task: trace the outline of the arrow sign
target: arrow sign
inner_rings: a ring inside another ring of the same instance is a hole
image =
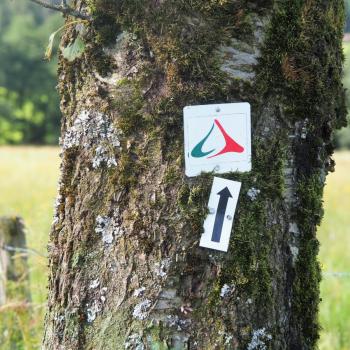
[[[204,223],[204,232],[202,235],[199,246],[213,249],[227,252],[229,245],[234,216],[240,190],[241,184],[242,183],[215,177],[213,183],[208,205],[209,209],[209,213]]]
[[[227,186],[224,189],[217,193],[220,197],[216,214],[213,231],[212,237],[212,241],[215,242],[220,242],[220,239],[224,221],[224,219],[229,198],[233,198]]]

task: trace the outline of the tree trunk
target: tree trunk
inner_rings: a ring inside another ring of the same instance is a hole
[[[61,177],[56,212],[51,234],[49,298],[44,343],[44,349],[299,349],[315,349],[318,338],[319,326],[317,320],[320,274],[316,228],[322,218],[322,192],[327,172],[333,168],[331,132],[345,123],[344,93],[341,81],[342,69],[342,51],[341,44],[344,15],[343,0],[250,1],[92,0],[76,2],[76,6],[93,14],[93,23],[67,27],[62,43],[65,47],[79,35],[83,37],[87,50],[72,63],[60,57],[59,86],[63,116]],[[187,105],[249,101],[252,107],[253,169],[250,173],[228,173],[220,177],[243,182],[228,254],[198,247],[213,175],[212,173],[188,179],[184,174],[184,162],[182,108]]]

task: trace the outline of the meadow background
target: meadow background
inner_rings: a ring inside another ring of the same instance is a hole
[[[59,174],[59,150],[57,146],[59,131],[59,120],[58,97],[54,88],[56,81],[56,61],[46,62],[42,59],[49,34],[58,29],[62,22],[60,16],[32,5],[26,0],[18,1],[2,0],[0,4],[0,194],[0,216],[22,216],[26,225],[27,246],[38,252],[29,254],[30,279],[32,298],[30,309],[13,307],[10,300],[7,306],[0,306],[0,332],[12,332],[15,327],[20,328],[19,345],[14,347],[9,343],[0,343],[0,350],[30,350],[39,349],[43,330],[45,305],[47,290],[47,246]],[[328,176],[324,199],[325,216],[317,233],[321,244],[319,257],[322,269],[320,321],[322,328],[319,350],[350,350],[350,212],[350,128],[344,128],[335,135],[335,142],[338,148],[334,157],[337,164],[336,171]],[[346,58],[344,85],[350,90],[350,42],[344,42],[344,52]],[[348,0],[348,18],[346,30],[350,32],[350,0]]]

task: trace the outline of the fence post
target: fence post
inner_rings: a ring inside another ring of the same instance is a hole
[[[26,240],[23,220],[19,217],[0,217],[0,306],[5,304],[8,298],[15,299],[27,302],[30,301],[29,276],[29,270],[28,266],[27,255],[24,251],[26,248]],[[14,287],[9,288],[10,282],[17,282],[12,284]]]

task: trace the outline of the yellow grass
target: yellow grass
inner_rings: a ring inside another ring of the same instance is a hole
[[[323,280],[321,286],[321,294],[322,300],[320,314],[320,319],[323,330],[320,343],[320,350],[350,350],[350,210],[350,151],[343,152],[339,152],[334,156],[337,164],[335,173],[328,176],[324,199],[325,201],[325,215],[319,233],[319,238],[321,242],[320,258],[323,268]]]
[[[18,215],[23,217],[27,228],[27,245],[44,255],[47,254],[48,235],[52,219],[54,201],[57,187],[59,170],[59,149],[55,147],[24,147],[0,147],[0,216],[6,215],[13,216]],[[33,304],[31,309],[32,318],[29,322],[25,313],[14,309],[12,314],[5,315],[9,329],[13,323],[19,324],[25,344],[25,350],[39,349],[42,335],[47,289],[47,258],[31,254],[29,258],[31,291]],[[0,344],[0,350],[8,350],[8,344]]]

